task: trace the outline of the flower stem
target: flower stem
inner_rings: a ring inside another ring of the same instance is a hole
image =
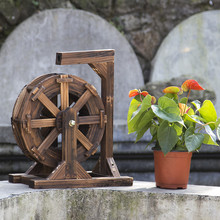
[[[190,88],[187,96],[187,101],[188,103],[189,96],[191,92],[191,90]],[[187,103],[186,102],[186,104],[187,104]]]
[[[139,94],[141,103],[143,101],[140,93]]]

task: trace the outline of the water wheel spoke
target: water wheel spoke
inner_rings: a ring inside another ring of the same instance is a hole
[[[79,112],[79,111],[86,103],[92,95],[92,93],[88,90],[86,90],[78,100],[73,107],[74,109],[74,111]]]
[[[99,124],[101,123],[101,119],[100,115],[94,115],[90,116],[79,116],[78,119],[78,123],[79,125],[94,124]],[[104,118],[104,123],[106,123],[107,119],[106,115]]]
[[[38,151],[41,153],[45,150],[49,148],[58,136],[59,134],[59,132],[55,127],[44,140],[40,145],[38,148]]]
[[[60,111],[56,105],[44,94],[42,93],[38,98],[41,103],[55,116],[60,112]]]
[[[35,119],[31,120],[31,128],[35,128],[50,127],[55,127],[56,118],[50,118],[46,119]]]
[[[85,148],[89,151],[93,145],[90,141],[81,131],[77,129],[76,133],[77,137],[77,138]]]

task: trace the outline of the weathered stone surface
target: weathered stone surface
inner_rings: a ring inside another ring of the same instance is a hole
[[[8,38],[0,51],[0,71],[1,75],[0,88],[0,98],[1,102],[0,109],[1,115],[0,124],[10,124],[10,119],[13,106],[18,95],[23,86],[28,83],[36,77],[40,75],[52,72],[59,72],[77,75],[95,86],[100,92],[100,78],[87,65],[55,66],[55,54],[59,51],[68,51],[98,49],[105,49],[110,48],[115,49],[115,80],[114,119],[126,120],[129,103],[128,93],[130,89],[143,86],[143,78],[141,69],[135,54],[125,38],[111,25],[101,18],[93,14],[79,10],[63,9],[54,9],[41,12],[28,19],[19,26]]]
[[[124,26],[124,30],[127,31],[135,30],[141,28],[141,24],[140,19],[138,14],[128,14],[126,15],[120,16],[120,20],[121,24],[122,25]]]
[[[15,25],[17,23],[20,16],[20,12],[18,8],[13,1],[1,1],[0,4],[0,12],[5,18],[10,25]]]
[[[197,76],[202,78],[206,83],[207,87],[211,88],[215,91],[219,91],[220,71],[220,65],[219,61],[220,51],[219,47],[220,43],[220,10],[214,11],[204,12],[193,16],[183,22],[173,29],[163,42],[153,62],[153,70],[151,73],[151,79],[153,82],[158,81],[168,80],[175,77],[186,75],[192,78]],[[217,97],[216,100],[216,105],[217,111],[220,115],[220,96],[218,92],[216,92]]]
[[[142,51],[146,51],[144,56],[138,52],[138,45],[132,44],[133,47],[136,53],[146,64],[142,66],[145,82],[149,82],[150,66],[150,60],[146,59],[145,56],[149,57],[149,55],[154,54],[160,44],[162,39],[166,36],[173,27],[188,17],[196,13],[209,10],[219,9],[220,5],[220,1],[196,0],[189,0],[191,1],[180,0],[176,1],[172,0],[168,1],[160,0],[117,0],[68,0],[52,0],[48,1],[42,0],[34,1],[36,0],[24,0],[20,1],[2,0],[0,3],[0,10],[1,14],[0,19],[0,46],[2,43],[15,26],[17,25],[25,19],[33,14],[46,9],[59,8],[74,8],[86,10],[99,15],[107,20],[116,26],[118,30],[125,34],[125,36],[131,43],[131,35],[133,31],[140,31],[144,33],[151,28],[153,37],[158,33],[161,39],[153,46],[149,48],[148,46]],[[133,18],[135,18],[135,23],[133,19],[129,20],[128,18]],[[130,28],[130,23],[134,27]]]
[[[157,46],[159,44],[160,40],[160,34],[154,30],[150,28],[145,28],[144,31],[136,31],[131,33],[129,37],[130,39],[131,44],[133,45],[138,55],[139,54],[146,59],[144,60],[151,60],[156,52]]]
[[[65,189],[39,190],[29,189],[26,185],[20,184],[11,184],[5,181],[0,181],[0,216],[5,220],[12,220],[16,215],[16,219],[28,220],[31,219],[46,219],[50,220],[59,219],[92,219],[96,220],[111,219],[122,219],[126,220],[141,219],[179,219],[184,220],[192,219],[196,220],[207,219],[220,219],[220,187],[199,186],[189,185],[187,190],[168,190],[155,188],[155,182],[134,182],[134,186],[130,187],[114,187],[102,188],[80,189]]]
[[[145,0],[128,0],[130,1],[124,0],[119,0],[121,1],[116,1],[114,7],[114,9],[117,14],[121,14],[130,13],[137,11],[142,11],[140,10],[146,9],[147,4]]]
[[[107,17],[111,16],[112,12],[112,9],[113,5],[112,0],[104,0],[106,1],[98,0],[93,0],[95,1],[87,0],[70,0],[73,5],[80,9],[86,9],[88,11],[94,12],[101,15],[105,15]]]

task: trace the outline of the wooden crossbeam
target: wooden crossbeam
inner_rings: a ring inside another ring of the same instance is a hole
[[[114,60],[114,50],[110,49],[105,49],[107,50],[98,50],[82,51],[78,51],[60,52],[56,53],[56,64],[58,65],[62,65],[81,64],[95,63],[106,62],[113,62]]]

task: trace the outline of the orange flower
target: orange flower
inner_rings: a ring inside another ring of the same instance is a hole
[[[185,93],[186,92],[189,90],[204,90],[204,88],[202,88],[196,80],[190,79],[191,80],[186,80],[182,85],[181,87]]]
[[[129,97],[133,97],[139,95],[139,91],[136,89],[132,90],[130,90],[129,93]]]
[[[142,91],[140,94],[144,96],[147,96],[149,93],[146,91]]]
[[[134,89],[135,90],[130,90],[129,93],[129,97],[133,97],[139,95],[147,96],[149,93],[146,91],[144,91],[140,92],[140,90]]]
[[[177,94],[181,95],[183,91],[182,92],[182,88],[174,86],[168,86],[170,87],[166,87],[163,91],[163,93],[166,93]]]

